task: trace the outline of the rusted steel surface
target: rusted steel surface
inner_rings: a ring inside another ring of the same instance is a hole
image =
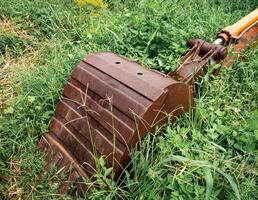
[[[247,49],[251,46],[253,45],[257,45],[258,35],[258,22],[256,22],[256,23],[243,33],[240,38],[234,41],[234,43],[232,53],[229,54],[223,62],[223,66],[228,67],[234,64],[238,58],[242,51],[246,50]]]
[[[174,119],[182,113],[188,111],[193,103],[193,99],[191,88],[186,84],[173,79],[166,75],[147,69],[136,63],[125,58],[109,52],[102,52],[87,56],[72,72],[71,78],[65,86],[62,98],[57,105],[55,114],[51,122],[48,133],[43,136],[39,144],[39,149],[47,151],[46,161],[48,165],[55,164],[60,171],[69,172],[69,182],[82,182],[83,178],[91,179],[92,175],[96,172],[96,160],[101,156],[105,156],[109,167],[113,167],[114,171],[114,178],[118,178],[122,170],[127,167],[130,160],[130,149],[155,126],[163,124],[168,118]],[[69,185],[66,185],[61,188],[61,193],[66,192]]]

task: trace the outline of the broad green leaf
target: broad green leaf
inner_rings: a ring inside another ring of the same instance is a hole
[[[255,130],[254,132],[256,140],[258,140],[258,130]]]
[[[14,112],[14,108],[13,107],[9,107],[5,109],[4,112],[6,114],[13,114]]]
[[[213,184],[213,179],[211,171],[211,169],[207,167],[205,168],[204,169],[206,184],[206,191],[205,200],[209,200],[212,192],[213,186],[214,182]]]
[[[111,174],[111,173],[113,169],[112,167],[107,169],[106,168],[104,175],[106,177]]]
[[[225,173],[221,170],[217,168],[216,169],[217,173],[218,172],[226,178],[229,182],[232,188],[235,193],[237,199],[240,200],[241,200],[241,197],[239,192],[238,187],[232,176],[226,173]]]

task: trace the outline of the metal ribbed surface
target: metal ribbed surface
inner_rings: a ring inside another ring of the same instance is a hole
[[[127,166],[130,160],[129,152],[132,147],[153,127],[149,126],[161,118],[157,116],[167,97],[171,98],[172,94],[168,89],[175,84],[174,91],[179,83],[176,81],[164,75],[146,69],[134,62],[128,60],[115,54],[107,52],[92,54],[85,59],[76,67],[72,73],[71,78],[65,86],[62,98],[57,105],[55,114],[50,124],[49,131],[41,141],[39,145],[42,150],[47,149],[48,153],[46,159],[48,163],[53,163],[57,165],[58,169],[69,164],[75,163],[74,171],[69,179],[76,180],[74,176],[90,178],[95,173],[96,167],[96,160],[101,156],[105,156],[108,166],[114,169],[115,177],[118,177],[123,168]],[[172,99],[171,103],[176,106],[177,102]],[[182,95],[184,95],[185,89],[182,89]],[[50,152],[54,152],[52,157]]]

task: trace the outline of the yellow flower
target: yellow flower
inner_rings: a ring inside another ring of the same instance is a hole
[[[95,7],[99,7],[104,9],[108,6],[101,0],[75,0],[75,1],[80,7],[84,7],[87,3],[88,4]]]

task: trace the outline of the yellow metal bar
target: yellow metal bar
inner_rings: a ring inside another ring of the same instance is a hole
[[[236,39],[240,37],[242,32],[244,32],[246,30],[258,21],[258,7],[257,9],[251,12],[251,13],[244,17],[240,20],[234,24],[230,26],[225,27],[223,30],[223,32],[227,32],[229,33],[231,37]]]

